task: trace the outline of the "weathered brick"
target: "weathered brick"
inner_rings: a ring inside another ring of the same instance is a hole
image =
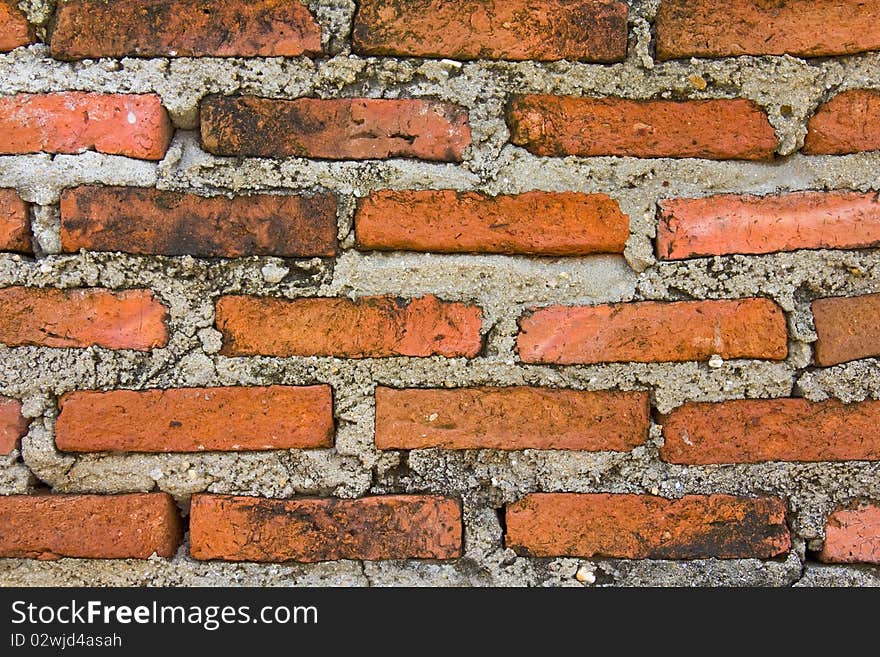
[[[259,195],[232,198],[222,197],[205,198],[197,195],[139,188],[90,186],[65,190],[61,199],[61,241],[64,252],[75,252],[81,249],[141,254],[184,255],[231,258],[252,255],[270,255],[288,257],[334,256],[337,251],[336,201],[331,195],[301,196]]]
[[[880,460],[880,435],[876,430],[880,417],[880,402],[874,401],[846,404],[833,400],[814,402],[797,398],[758,400],[738,400],[715,403],[689,403],[679,407],[661,419],[665,443],[660,451],[661,459],[667,462],[685,464],[752,463],[775,461],[807,462],[859,460]]]
[[[412,99],[322,99],[306,98],[283,100],[249,97],[210,96],[201,102],[201,136],[204,149],[216,155],[281,158],[298,157],[341,160],[382,159],[396,157],[443,161],[461,161],[465,150],[472,142],[467,112],[459,106],[430,100]]]
[[[261,450],[332,447],[334,431],[332,393],[328,385],[300,387],[285,386],[198,388],[155,390],[78,391],[66,394],[59,401],[60,412],[56,424],[56,445],[61,451],[180,452]]]
[[[28,429],[29,424],[29,420],[21,415],[22,403],[18,400],[0,396],[0,455],[7,455],[17,448],[19,439],[25,435]]]
[[[229,57],[264,57],[314,55],[321,52],[321,30],[305,4],[297,0],[227,0],[210,2],[205,0],[61,0],[56,13],[51,38],[51,53],[53,57],[66,60],[103,57],[197,57],[206,56]]]
[[[880,150],[880,92],[871,90],[853,90],[840,93],[820,107],[808,123],[808,130],[802,151],[807,154],[823,154],[838,155]]]
[[[460,507],[458,501],[437,496],[405,496],[391,495],[350,500],[334,499],[308,499],[284,500],[199,494],[193,497],[190,516],[190,540],[192,557],[201,560],[280,562],[287,561],[314,562],[344,559],[371,560],[398,559],[452,559],[460,556],[462,548],[462,528]]]
[[[0,97],[0,154],[22,154],[42,152],[57,154],[75,154],[89,150],[147,160],[159,160],[163,158],[173,135],[173,127],[159,97],[153,94],[127,95],[74,92],[47,94],[22,94]]]
[[[865,502],[854,504],[851,508],[839,509],[830,514],[825,530],[825,544],[818,557],[821,561],[833,563],[861,563],[880,564],[880,506]]]
[[[149,290],[135,289],[114,292],[100,289],[83,289],[65,290],[46,288],[11,287],[0,289],[0,343],[9,346],[82,347],[97,346],[113,349],[149,350],[167,344],[166,309]]]
[[[539,156],[613,156],[763,160],[772,160],[779,142],[765,112],[752,101],[740,99],[678,101],[668,100],[632,100],[620,98],[588,98],[542,95],[517,96],[508,106],[507,116],[512,142]]]
[[[718,57],[748,55],[778,55],[787,54],[805,57],[841,55],[880,49],[880,6],[861,0],[777,0],[743,1],[719,0],[662,0],[656,19],[657,57],[662,60],[689,57]]]
[[[716,354],[725,359],[739,358],[784,359],[787,354],[787,328],[783,312],[774,302],[759,297],[735,300],[714,300],[679,302],[643,302],[577,307],[553,306],[535,310],[520,320],[520,332],[517,339],[517,352],[523,361],[529,363],[583,364],[607,362],[649,362],[706,360]]]
[[[32,249],[29,217],[27,204],[22,200],[14,189],[0,189],[0,250],[30,253]]]
[[[790,536],[785,522],[786,506],[785,501],[774,498],[749,498],[724,495],[687,495],[677,500],[645,495],[604,494],[538,493],[529,495],[506,509],[506,545],[519,553],[539,557],[563,556],[580,557],[606,557],[635,559],[770,558],[790,550]]]
[[[474,192],[436,191],[398,191],[383,190],[359,201],[355,217],[358,246],[363,249],[423,251],[447,253],[491,253],[560,256],[600,253],[623,253],[629,234],[629,218],[622,213],[618,202],[603,194],[557,193],[537,192],[493,197]]]
[[[661,201],[657,237],[657,253],[659,258],[669,260],[728,254],[759,254],[802,249],[837,248],[862,248],[880,245],[880,204],[876,195],[851,192],[801,192],[773,196],[723,195],[692,199],[673,199]]]
[[[398,390],[379,386],[376,390],[375,442],[378,449],[420,449],[436,447],[448,449],[500,449],[504,450],[543,449],[598,451],[629,451],[647,440],[650,423],[650,405],[648,392],[584,391],[523,387],[444,389],[414,389]]]
[[[431,295],[407,301],[392,297],[364,297],[354,301],[346,298],[304,298],[292,300],[243,296],[225,296],[218,300],[216,306],[216,325],[223,335],[223,354],[229,356],[263,355],[278,356],[332,356],[350,358],[401,356],[425,357],[435,355],[450,357],[475,357],[481,350],[482,311],[479,307],[457,302],[444,302]]]
[[[20,46],[27,45],[33,42],[33,31],[24,14],[19,8],[16,0],[0,0],[0,52],[8,52]]]
[[[114,559],[131,558],[146,559],[154,553],[163,557],[172,557],[176,552],[182,536],[181,520],[173,499],[165,493],[118,495],[56,495],[0,496],[0,556],[49,560],[65,557]]]
[[[409,56],[458,59],[494,59],[551,61],[565,59],[576,61],[612,62],[625,60],[627,47],[627,4],[613,0],[547,0],[537,3],[526,0],[508,0],[488,3],[482,0],[424,0],[402,3],[397,0],[360,0],[352,33],[353,51],[369,55]]]
[[[871,294],[853,297],[832,297],[814,300],[811,306],[818,339],[815,346],[815,360],[818,365],[827,366],[863,358],[880,356],[880,294]]]

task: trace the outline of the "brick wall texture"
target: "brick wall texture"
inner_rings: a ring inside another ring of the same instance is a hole
[[[855,0],[286,0],[0,0],[0,584],[259,585],[758,585],[880,585],[880,8]]]

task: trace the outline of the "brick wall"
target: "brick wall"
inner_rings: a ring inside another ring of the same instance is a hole
[[[666,0],[359,0],[227,0],[1,0],[0,10],[0,312],[0,584],[66,584],[789,585],[880,585],[880,200],[880,10],[856,0],[789,0],[774,3]]]

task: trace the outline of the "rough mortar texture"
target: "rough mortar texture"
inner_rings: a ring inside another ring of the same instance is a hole
[[[880,499],[880,462],[786,463],[683,467],[660,461],[661,427],[654,422],[648,443],[627,453],[451,451],[378,452],[373,445],[374,388],[524,385],[579,389],[651,390],[654,407],[663,414],[685,402],[794,396],[851,401],[880,398],[880,361],[871,359],[820,369],[811,366],[811,345],[816,339],[809,306],[813,298],[880,292],[880,251],[820,251],[657,262],[653,254],[657,202],[665,197],[839,189],[880,192],[880,152],[834,157],[799,156],[809,117],[824,100],[845,89],[880,89],[880,53],[810,61],[784,56],[654,62],[651,30],[658,0],[631,0],[629,58],[620,64],[454,61],[358,57],[348,51],[354,2],[339,0],[308,1],[322,28],[326,55],[320,58],[52,60],[43,42],[0,56],[0,94],[81,90],[112,93],[158,93],[176,125],[176,136],[164,160],[152,163],[93,153],[0,157],[0,187],[14,187],[31,206],[36,257],[0,254],[0,286],[150,288],[169,309],[169,344],[152,352],[0,347],[0,394],[22,400],[31,424],[19,450],[0,458],[0,494],[22,494],[49,487],[55,492],[106,493],[166,490],[186,514],[191,494],[206,492],[277,497],[429,492],[452,495],[463,500],[465,557],[451,562],[340,562],[299,565],[202,563],[191,559],[186,541],[171,561],[0,560],[0,585],[287,585],[582,586],[574,574],[586,567],[602,585],[880,586],[879,568],[819,565],[809,557],[823,540],[825,519],[832,509],[856,498]],[[786,497],[795,550],[777,560],[630,561],[526,558],[504,548],[500,509],[534,491],[647,493],[673,497],[703,492]],[[335,260],[250,257],[233,260],[90,253],[60,255],[58,198],[63,189],[82,184],[108,184],[216,194],[329,192],[337,197],[341,256]],[[70,391],[230,385],[320,384],[334,387],[337,442],[333,449],[219,454],[61,454],[53,444],[57,398]],[[352,224],[356,198],[385,189],[446,189],[512,194],[535,190],[609,193],[631,219],[631,233],[624,256],[556,258],[356,252]],[[286,98],[319,97],[431,98],[468,107],[474,140],[461,165],[399,160],[360,162],[219,158],[202,151],[197,133],[199,101],[212,93]],[[518,318],[531,306],[647,300],[722,299],[763,295],[778,302],[789,317],[790,353],[784,362],[729,361],[713,368],[706,363],[557,366],[525,365],[514,354]],[[479,359],[411,358],[372,359],[221,357],[213,301],[224,294],[300,296],[428,295],[482,305],[486,347]],[[512,93],[683,99],[748,98],[766,111],[781,143],[778,160],[768,163],[616,158],[538,158],[509,143],[503,110]],[[53,1],[27,0],[19,3],[43,38]]]

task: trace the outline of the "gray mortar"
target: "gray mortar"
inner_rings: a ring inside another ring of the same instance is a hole
[[[880,499],[880,463],[794,463],[685,467],[660,462],[661,426],[653,423],[649,443],[626,454],[546,451],[377,452],[372,439],[375,385],[426,387],[530,385],[584,389],[651,390],[654,408],[662,414],[687,401],[803,396],[809,399],[880,400],[880,361],[869,359],[828,368],[811,367],[811,344],[816,338],[809,306],[813,298],[880,292],[880,251],[816,251],[760,256],[735,256],[657,263],[652,250],[657,202],[667,197],[837,189],[880,190],[880,152],[833,158],[799,156],[808,118],[819,104],[842,89],[880,87],[880,53],[809,61],[788,57],[744,57],[722,60],[652,61],[651,26],[659,1],[632,2],[629,54],[622,64],[464,62],[356,57],[346,43],[355,6],[347,0],[311,0],[329,55],[323,58],[98,60],[69,63],[52,61],[41,43],[0,57],[0,94],[73,90],[160,94],[178,129],[169,152],[159,164],[97,154],[0,157],[0,187],[15,187],[30,203],[38,258],[0,254],[0,286],[149,288],[169,307],[171,339],[166,347],[146,353],[100,349],[4,348],[0,354],[0,394],[21,399],[32,424],[20,450],[0,460],[0,494],[22,494],[44,485],[58,492],[168,491],[186,514],[190,495],[203,491],[285,497],[312,495],[357,496],[395,492],[440,492],[463,499],[466,556],[453,562],[347,562],[301,565],[199,563],[189,557],[186,543],[172,561],[0,560],[0,585],[33,585],[560,585],[578,586],[577,569],[591,571],[596,585],[868,585],[880,582],[877,568],[818,566],[807,551],[821,550],[827,513],[852,499]],[[784,560],[630,561],[522,558],[504,548],[497,509],[531,491],[651,493],[674,498],[690,493],[776,494],[789,500],[794,549]],[[95,183],[183,190],[204,194],[332,192],[339,202],[339,239],[344,251],[336,261],[255,257],[229,261],[86,253],[61,255],[57,205],[63,188]],[[53,446],[57,398],[72,390],[269,384],[328,384],[334,388],[337,435],[334,449],[231,454],[61,454]],[[609,193],[631,218],[631,235],[624,257],[540,258],[356,252],[351,221],[357,199],[382,188],[475,190],[493,194],[541,190]],[[208,93],[237,93],[276,97],[430,97],[464,105],[469,110],[474,142],[461,165],[401,160],[361,162],[219,158],[201,151],[197,132],[199,100]],[[514,353],[517,320],[528,308],[545,305],[757,296],[771,297],[788,313],[791,352],[783,362],[731,360],[714,369],[706,363],[604,365],[559,367],[524,365]],[[284,297],[436,294],[445,299],[477,302],[484,310],[485,353],[477,359],[226,358],[218,355],[221,335],[213,328],[215,297],[232,293]],[[779,158],[771,163],[619,158],[539,158],[509,144],[503,106],[517,92],[640,98],[751,98],[766,110],[780,140]],[[52,3],[34,0],[19,3],[33,22],[45,25]]]

